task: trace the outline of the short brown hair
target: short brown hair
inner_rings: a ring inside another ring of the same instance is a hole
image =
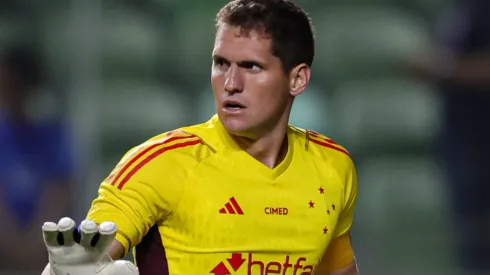
[[[223,7],[218,13],[216,17],[216,28],[223,24],[239,27],[247,31],[259,29],[263,30],[266,34],[271,36],[272,41],[271,52],[281,60],[284,71],[288,73],[297,65],[304,63],[311,67],[314,56],[314,39],[313,28],[311,20],[303,9],[292,0],[233,0]]]

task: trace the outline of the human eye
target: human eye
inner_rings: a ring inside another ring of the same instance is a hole
[[[214,67],[221,68],[228,66],[228,62],[223,58],[218,58],[220,57],[213,59],[213,63]]]
[[[264,68],[261,65],[256,62],[251,62],[253,61],[247,62],[249,61],[241,63],[241,67],[242,67],[246,69],[254,72],[258,72],[262,70]]]

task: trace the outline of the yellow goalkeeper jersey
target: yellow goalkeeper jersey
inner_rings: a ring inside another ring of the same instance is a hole
[[[136,263],[142,275],[189,275],[212,274],[263,275],[267,274],[298,275],[314,274],[318,269],[324,272],[344,267],[352,261],[352,253],[348,233],[352,223],[357,190],[357,181],[354,167],[347,151],[327,137],[314,132],[288,126],[287,136],[289,147],[286,157],[277,167],[270,169],[255,159],[237,146],[221,124],[216,115],[206,123],[178,129],[155,137],[128,152],[101,185],[87,217],[97,222],[114,221],[119,229],[116,239],[128,250],[134,248]],[[328,256],[327,247],[336,245],[335,253]]]

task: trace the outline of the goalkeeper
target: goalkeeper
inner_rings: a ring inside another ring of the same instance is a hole
[[[136,264],[141,275],[262,274],[358,275],[350,237],[357,191],[357,179],[353,163],[347,151],[324,135],[287,125],[294,99],[304,91],[309,83],[314,53],[314,40],[311,22],[303,10],[293,0],[234,0],[218,11],[211,77],[217,115],[205,123],[182,128],[157,136],[129,151],[102,184],[85,221],[77,228],[71,219],[62,219],[58,224],[45,223],[44,232],[51,260],[44,274],[138,274],[133,264],[121,261],[112,262],[105,253],[118,260],[134,248]]]

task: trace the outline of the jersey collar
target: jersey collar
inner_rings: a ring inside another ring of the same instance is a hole
[[[285,172],[290,165],[292,160],[294,149],[294,143],[293,134],[290,128],[288,127],[287,135],[288,141],[288,150],[286,155],[283,161],[277,166],[272,169],[266,166],[262,163],[254,158],[243,150],[238,145],[233,139],[224,127],[220,121],[217,115],[214,115],[210,121],[216,128],[224,145],[226,154],[232,159],[235,157],[240,160],[241,163],[237,163],[237,165],[243,165],[242,169],[250,169],[268,178],[273,180],[277,178]]]

